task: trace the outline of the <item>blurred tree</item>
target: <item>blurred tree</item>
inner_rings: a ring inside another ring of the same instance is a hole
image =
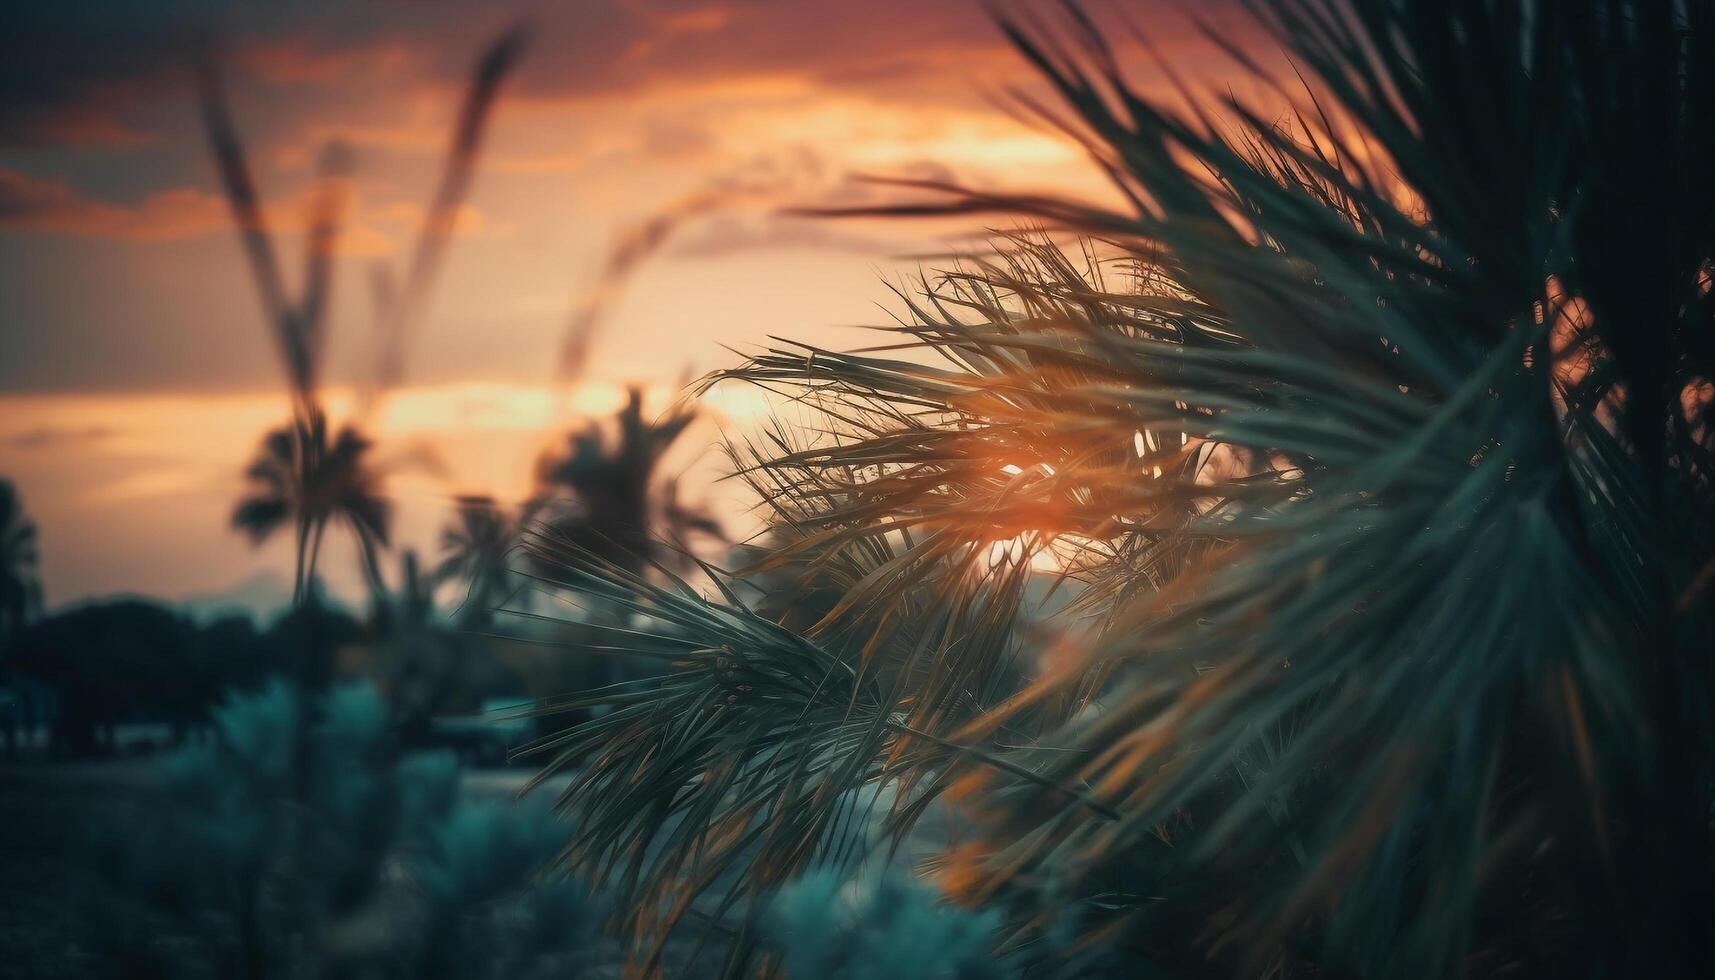
[[[330,443],[326,417],[316,410],[287,428],[277,429],[265,436],[260,450],[245,473],[251,489],[232,515],[233,526],[259,544],[287,526],[294,530],[297,564],[294,580],[294,600],[302,602],[314,579],[323,533],[329,523],[342,523],[350,529],[358,547],[366,580],[377,598],[385,594],[377,553],[388,544],[389,504],[380,489],[380,476],[367,458],[372,444],[354,429],[342,428]]]
[[[195,625],[169,607],[141,600],[130,599],[86,604],[42,619],[18,635],[11,660],[12,670],[35,681],[52,693],[57,706],[50,735],[54,750],[78,755],[114,748],[113,729],[121,723],[151,722],[171,724],[175,739],[203,720],[221,688],[221,681],[237,681],[243,651],[229,651],[225,664],[201,663],[194,645]],[[210,675],[208,668],[226,668],[225,677]]]
[[[420,745],[427,734],[433,717],[444,711],[458,694],[471,650],[464,637],[449,631],[438,618],[434,595],[437,578],[424,572],[413,549],[402,552],[399,585],[383,618],[387,626],[376,642],[377,661],[372,667],[390,707],[392,728],[403,746]]]
[[[34,728],[39,706],[36,694],[12,678],[12,646],[16,637],[40,612],[42,604],[37,529],[25,511],[20,494],[10,480],[0,480],[0,732],[4,735],[8,756],[17,751],[20,728],[27,732]]]
[[[312,597],[260,630],[248,615],[228,615],[203,624],[162,603],[137,598],[90,602],[40,618],[17,635],[8,664],[12,677],[53,703],[55,710],[38,712],[52,719],[51,737],[55,750],[81,754],[107,747],[114,726],[129,723],[164,723],[172,726],[173,741],[207,723],[210,708],[229,693],[257,690],[270,678],[294,668],[309,635],[330,649],[349,649],[364,638],[358,621]]]
[[[694,407],[677,406],[652,422],[643,417],[643,390],[631,387],[624,407],[611,419],[611,428],[594,419],[568,435],[566,451],[544,453],[537,462],[537,490],[523,507],[523,526],[564,546],[592,554],[634,576],[649,575],[652,568],[683,564],[692,534],[722,537],[719,525],[708,513],[679,504],[676,480],[663,475],[660,464],[697,417]],[[562,662],[559,669],[572,687],[581,688],[647,672],[643,662],[602,658]],[[531,559],[531,570],[540,578],[580,593],[585,614],[594,621],[605,622],[630,615],[622,606],[602,601],[559,576],[554,566]],[[573,646],[572,632],[559,634]]]
[[[665,479],[659,470],[664,457],[696,419],[695,409],[679,406],[652,422],[643,417],[643,391],[635,386],[628,390],[626,404],[613,418],[614,437],[596,420],[569,434],[565,452],[544,454],[537,462],[537,490],[524,507],[525,521],[569,544],[591,552],[632,573],[641,574],[651,561],[662,557],[658,543],[661,538],[682,545],[693,533],[720,536],[720,526],[705,512],[679,505],[675,481]]]
[[[8,480],[0,480],[0,649],[4,649],[7,639],[37,616],[42,605],[37,528],[26,512],[21,497],[13,483]]]
[[[449,753],[399,754],[390,734],[389,708],[373,688],[360,684],[333,687],[310,713],[299,708],[294,687],[278,682],[250,694],[232,696],[214,712],[213,738],[183,748],[160,762],[161,793],[146,804],[105,814],[81,848],[111,887],[87,896],[101,940],[122,975],[266,977],[459,977],[577,976],[590,961],[600,905],[581,882],[545,869],[559,845],[559,825],[546,801],[469,800],[460,790],[460,768]],[[179,924],[188,943],[164,944],[150,913]],[[315,761],[308,785],[300,783],[292,757],[301,744]],[[314,717],[310,732],[297,728]]]
[[[441,560],[435,569],[434,577],[437,582],[461,580],[467,585],[468,593],[458,612],[461,622],[474,627],[483,627],[491,622],[494,610],[505,599],[511,588],[508,553],[516,544],[517,529],[502,507],[491,496],[460,496],[456,502],[456,521],[445,526],[441,535]]]
[[[371,442],[354,423],[343,426],[332,439],[320,396],[320,374],[334,255],[346,205],[352,154],[340,143],[326,146],[308,207],[306,247],[300,296],[289,299],[268,223],[242,141],[228,107],[219,63],[212,50],[203,50],[197,68],[205,132],[268,321],[281,352],[292,400],[291,424],[267,434],[247,474],[255,489],[236,511],[233,523],[259,542],[289,522],[294,526],[296,553],[295,601],[304,601],[314,574],[322,534],[328,521],[342,518],[356,534],[363,571],[378,614],[389,609],[377,552],[387,547],[389,509],[381,493],[379,469],[364,459]],[[514,26],[489,44],[474,69],[449,143],[433,202],[425,213],[402,292],[394,288],[390,270],[380,265],[375,276],[380,350],[371,384],[362,393],[362,411],[372,410],[379,394],[402,379],[404,346],[421,317],[451,235],[454,221],[471,185],[484,131],[502,85],[524,50],[527,32]]]

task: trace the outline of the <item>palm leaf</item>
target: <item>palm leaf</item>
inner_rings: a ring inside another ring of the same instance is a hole
[[[828,792],[895,778],[937,793],[956,783],[980,834],[941,866],[950,891],[1010,908],[1017,940],[1040,934],[1073,902],[1084,937],[1188,974],[1447,976],[1467,972],[1696,969],[1712,960],[1700,926],[1711,911],[1710,554],[1710,282],[1715,219],[1703,166],[1715,27],[1710,4],[1461,2],[1277,0],[1255,15],[1306,78],[1284,126],[1230,97],[1175,111],[1136,93],[1101,29],[1074,7],[1052,25],[1003,19],[1002,27],[1073,111],[1070,126],[1120,188],[1129,210],[918,183],[928,199],[886,214],[1006,212],[1097,237],[1078,260],[1046,240],[1020,235],[901,296],[907,315],[883,347],[847,353],[785,343],[709,380],[759,384],[820,418],[803,433],[779,427],[733,453],[783,533],[751,571],[833,584],[840,598],[800,635],[766,633],[782,656],[834,657],[844,709],[868,719],[864,738],[787,725],[819,710],[819,691],[760,711],[766,744],[723,741],[712,685],[645,688],[601,695],[631,714],[573,739],[627,802],[624,840],[643,854],[657,833],[750,842],[753,774],[771,791],[838,761]],[[996,544],[1049,551],[1098,627],[1079,658],[1040,656],[1041,677],[1020,692],[983,682],[1017,648],[1005,629],[959,653],[922,611],[984,604]],[[661,625],[635,631],[704,657],[767,620],[735,607],[669,605],[636,580],[584,565],[619,602]],[[798,868],[814,835],[744,872],[747,883]],[[715,877],[655,867],[645,878],[673,882],[679,911]],[[621,793],[618,773],[643,762],[670,767]],[[876,739],[900,714],[913,753]],[[710,803],[663,830],[681,795]],[[647,731],[688,720],[671,746]]]

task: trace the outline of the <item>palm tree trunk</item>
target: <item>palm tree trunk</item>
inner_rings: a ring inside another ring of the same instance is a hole
[[[381,570],[375,541],[368,535],[354,527],[358,543],[362,568],[371,599],[371,603],[378,626],[385,628],[389,619],[389,594]]]
[[[318,521],[311,536],[308,555],[304,565],[304,588],[307,595],[313,587],[319,560],[319,552],[326,524]]]
[[[294,607],[301,607],[304,601],[305,595],[307,563],[311,562],[309,546],[313,528],[313,522],[308,517],[299,517],[295,545],[295,556],[293,602]]]

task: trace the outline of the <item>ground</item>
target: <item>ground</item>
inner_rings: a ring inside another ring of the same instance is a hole
[[[52,980],[106,975],[105,965],[80,905],[97,885],[93,872],[74,858],[72,844],[77,827],[117,792],[134,793],[138,787],[137,763],[100,763],[73,766],[53,765],[8,766],[0,770],[0,975]]]
[[[145,802],[151,791],[149,759],[125,759],[69,763],[0,765],[0,978],[67,980],[112,976],[114,972],[100,945],[101,934],[91,923],[94,905],[106,887],[79,846],[83,828],[121,808]],[[529,773],[504,769],[467,771],[462,792],[475,796],[503,796],[515,793]],[[163,948],[187,945],[168,918],[145,923]],[[608,950],[596,975],[618,974],[618,950]]]

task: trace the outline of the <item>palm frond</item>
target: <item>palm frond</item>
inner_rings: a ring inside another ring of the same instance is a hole
[[[1081,256],[1026,234],[899,295],[907,316],[882,347],[847,353],[785,343],[709,380],[757,384],[817,416],[809,432],[776,427],[732,451],[776,524],[776,545],[749,570],[832,586],[837,599],[796,634],[745,608],[659,593],[643,582],[544,548],[641,618],[621,634],[683,667],[660,684],[593,695],[619,707],[564,742],[625,816],[571,845],[574,859],[612,865],[620,841],[673,896],[669,923],[718,878],[694,872],[714,830],[733,848],[781,840],[780,826],[824,827],[827,812],[779,791],[836,770],[821,795],[896,778],[932,796],[953,786],[981,833],[942,863],[942,883],[965,899],[1004,903],[1020,942],[1077,904],[1085,937],[1189,974],[1441,976],[1712,962],[1700,924],[1715,908],[1709,830],[1715,710],[1705,652],[1711,629],[1710,303],[1715,211],[1701,171],[1715,58],[1715,6],[1691,4],[1280,0],[1256,6],[1257,22],[1304,72],[1284,124],[1230,97],[1175,110],[1137,93],[1101,28],[1073,6],[1051,25],[1003,16],[1002,27],[1072,110],[1074,133],[1119,186],[1128,209],[919,183],[929,199],[888,214],[1009,213],[1093,237]],[[1041,649],[1006,683],[988,683],[1016,653],[1015,598],[1026,558],[1050,559],[1097,627],[1079,657]],[[719,676],[763,648],[774,672],[803,660],[818,667],[746,712],[733,742]],[[1004,616],[963,651],[937,615],[994,597]],[[744,881],[800,868],[814,832],[745,866]],[[661,833],[686,875],[647,862]],[[838,724],[812,676],[837,680]]]
[[[907,828],[948,783],[931,775],[962,750],[931,734],[975,717],[1001,698],[995,691],[923,683],[963,674],[935,667],[948,657],[992,661],[1009,640],[1007,630],[1023,577],[1016,566],[997,571],[984,596],[917,610],[916,628],[890,633],[888,645],[824,645],[795,634],[745,606],[737,593],[723,585],[726,603],[710,602],[659,565],[666,585],[607,562],[546,525],[527,533],[524,547],[540,564],[559,570],[554,581],[619,614],[580,624],[583,650],[655,660],[667,673],[546,704],[538,710],[555,714],[600,705],[606,712],[524,750],[548,758],[539,779],[564,770],[574,775],[559,804],[585,828],[567,848],[566,859],[624,897],[616,903],[646,962],[658,955],[668,930],[687,916],[721,919],[730,909],[743,909],[810,866],[855,861],[869,850],[863,824],[870,815]]]
[[[375,399],[403,380],[405,352],[417,332],[461,210],[472,186],[484,136],[504,82],[521,60],[529,41],[529,31],[516,24],[491,41],[475,64],[448,145],[433,199],[426,211],[401,286],[396,286],[391,266],[379,263],[374,268],[372,283],[377,315],[377,345],[372,388],[364,393],[365,401]]]

